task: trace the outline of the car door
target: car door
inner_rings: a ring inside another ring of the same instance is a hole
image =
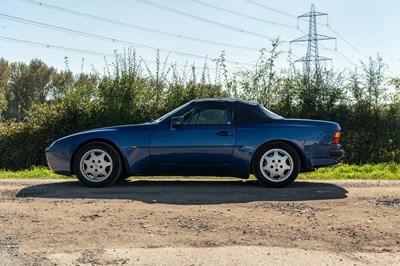
[[[234,124],[234,108],[230,104],[215,102],[199,103],[189,110],[185,111],[182,115],[184,123],[175,129],[171,128],[169,123],[161,125],[159,128],[153,131],[150,143],[150,149],[152,165],[156,168],[162,165],[164,170],[169,166],[173,169],[178,166],[181,169],[193,167],[222,166],[229,165],[235,144],[236,134],[236,128]]]

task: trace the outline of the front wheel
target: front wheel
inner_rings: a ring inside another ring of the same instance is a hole
[[[114,147],[106,143],[100,142],[93,142],[85,145],[79,149],[74,159],[73,165],[74,171],[80,182],[88,186],[95,187],[100,187],[112,185],[118,178],[121,174],[121,170],[122,166],[120,157]]]
[[[286,186],[292,183],[297,178],[300,168],[300,160],[296,151],[288,144],[280,142],[273,142],[265,145],[259,149],[255,155],[253,162],[253,170],[257,179],[262,185],[277,188]]]

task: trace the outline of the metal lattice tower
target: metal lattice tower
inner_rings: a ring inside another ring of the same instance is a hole
[[[336,40],[336,38],[324,35],[318,34],[317,31],[317,16],[328,16],[328,13],[316,12],[315,9],[314,4],[311,5],[311,12],[298,16],[298,20],[302,18],[308,19],[309,23],[309,29],[308,34],[302,37],[292,40],[291,43],[296,42],[307,42],[307,51],[306,56],[299,59],[294,62],[303,62],[303,70],[304,74],[308,74],[310,76],[314,76],[320,74],[320,62],[325,61],[332,60],[332,59],[320,56],[319,55],[318,45],[318,41],[323,40]]]

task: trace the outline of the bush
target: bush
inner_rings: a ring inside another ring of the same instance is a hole
[[[8,121],[0,120],[0,168],[13,169],[23,169],[35,165],[45,165],[44,149],[60,137],[83,130],[114,125],[142,123],[152,120],[190,100],[198,98],[233,97],[260,102],[273,111],[286,117],[320,119],[338,122],[342,128],[342,146],[346,152],[347,162],[356,164],[365,163],[393,162],[400,163],[400,106],[399,79],[391,79],[398,91],[391,94],[386,92],[383,71],[384,67],[381,58],[363,65],[362,73],[353,72],[349,73],[322,70],[313,76],[301,73],[293,68],[289,71],[278,71],[275,67],[275,61],[281,53],[277,50],[279,42],[273,42],[269,57],[265,49],[261,49],[261,56],[254,69],[244,69],[229,73],[226,68],[225,53],[216,62],[215,80],[211,82],[209,67],[205,64],[198,79],[195,66],[186,66],[182,69],[161,61],[158,54],[156,67],[153,72],[142,62],[137,60],[134,50],[128,50],[122,55],[117,55],[112,68],[101,79],[97,74],[73,76],[71,72],[53,73],[52,84],[45,83],[50,94],[39,98],[43,101],[35,102],[29,110],[14,119],[23,119],[23,122]],[[3,96],[0,92],[0,113],[6,106]],[[0,90],[9,91],[13,88],[1,88],[13,82],[0,82]],[[25,80],[34,75],[27,73]]]
[[[63,136],[84,130],[92,128],[95,123],[91,111],[93,107],[85,89],[80,88],[72,89],[66,95],[61,103],[57,103],[52,105],[45,104],[41,105],[35,105],[28,114],[24,122],[4,122],[0,123],[0,168],[13,170],[29,168],[34,165],[46,165],[46,161],[44,151],[53,141]]]

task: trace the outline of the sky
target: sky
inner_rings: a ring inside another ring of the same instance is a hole
[[[156,0],[0,0],[0,56],[11,62],[28,62],[36,57],[60,70],[66,70],[66,57],[68,61],[68,68],[76,73],[81,71],[89,72],[93,69],[104,74],[106,64],[110,64],[114,59],[113,52],[122,53],[129,47],[133,47],[138,57],[144,60],[153,72],[158,48],[162,60],[181,65],[190,64],[202,67],[206,61],[211,69],[216,66],[212,59],[217,58],[225,51],[228,69],[233,71],[244,68],[252,68],[259,56],[259,48],[271,49],[271,39],[279,37],[283,42],[279,48],[283,53],[277,63],[277,67],[284,69],[289,67],[287,59],[291,48],[291,57],[295,59],[305,56],[308,43],[290,45],[290,41],[303,36],[308,32],[308,22],[296,17],[310,11],[311,4],[315,4],[315,11],[328,13],[328,18],[324,16],[317,17],[317,29],[319,34],[337,38],[336,44],[334,40],[319,41],[319,55],[333,59],[327,66],[340,70],[360,68],[360,61],[367,62],[369,56],[375,58],[379,54],[388,66],[387,76],[400,76],[400,35],[398,31],[400,24],[400,1],[392,0],[373,1],[349,0],[337,0],[333,1],[321,0],[310,1],[304,0]],[[301,69],[301,62],[295,65]]]

